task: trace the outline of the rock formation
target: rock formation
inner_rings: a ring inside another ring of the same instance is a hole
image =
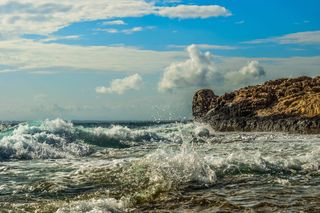
[[[305,133],[320,133],[320,76],[313,78],[303,76],[292,79],[285,78],[266,82],[260,85],[246,87],[217,97],[212,90],[206,89],[197,91],[193,99],[193,115],[196,121],[209,123],[215,129],[221,131],[283,131]]]

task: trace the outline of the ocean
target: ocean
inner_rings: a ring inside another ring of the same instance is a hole
[[[14,123],[2,125],[0,135],[0,212],[89,212],[93,213],[116,212],[320,212],[320,135],[309,135],[263,132],[216,132],[206,125],[189,121],[183,122],[68,122],[61,119]]]

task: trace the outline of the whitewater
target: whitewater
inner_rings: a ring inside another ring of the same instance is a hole
[[[308,135],[268,132],[216,132],[207,125],[193,122],[70,122],[59,119],[39,121],[12,123],[1,126],[0,135],[0,212],[93,212],[175,212],[320,212],[320,135]]]

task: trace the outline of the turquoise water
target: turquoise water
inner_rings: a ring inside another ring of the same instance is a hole
[[[57,119],[18,124],[0,132],[0,212],[138,212],[149,211],[172,212],[295,212],[320,212],[320,135],[300,135],[280,133],[221,133],[213,131],[209,126],[193,122],[181,123],[119,122],[109,123],[99,122],[81,122],[73,123]]]

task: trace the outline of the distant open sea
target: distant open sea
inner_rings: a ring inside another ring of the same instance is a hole
[[[186,122],[97,122],[81,121],[67,122],[61,119],[27,122],[12,122],[2,126],[0,134],[0,212],[89,212],[93,213],[118,212],[320,212],[320,135],[305,135],[281,133],[229,132],[216,132],[208,126],[190,121]]]

